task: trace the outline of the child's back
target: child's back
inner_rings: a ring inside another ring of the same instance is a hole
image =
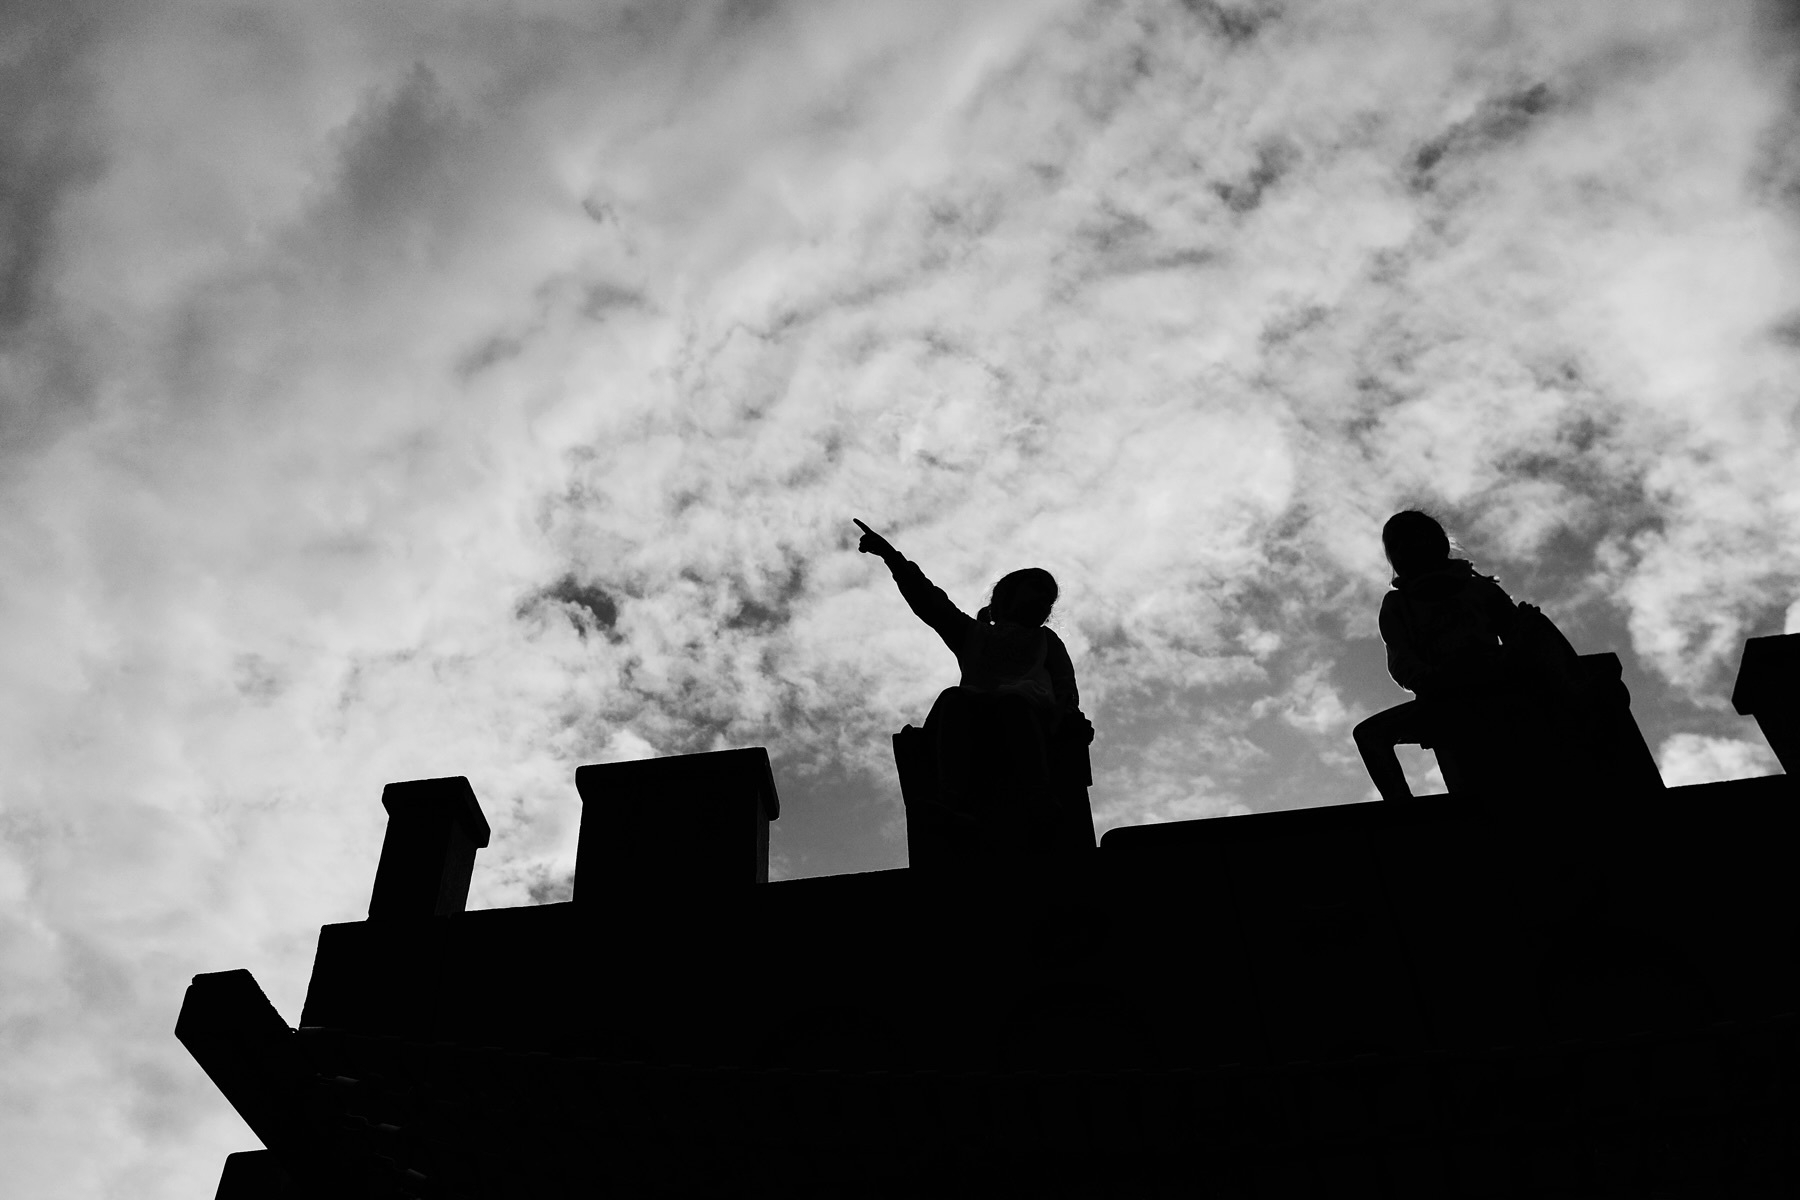
[[[1516,606],[1494,579],[1477,573],[1467,560],[1449,559],[1434,569],[1396,579],[1394,588],[1383,599],[1379,620],[1391,676],[1403,687],[1415,692],[1453,688],[1458,682],[1490,679],[1499,666],[1501,641],[1515,618]]]

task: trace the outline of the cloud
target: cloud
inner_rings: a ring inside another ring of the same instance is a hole
[[[1372,617],[1386,578],[1375,533],[1395,507],[1426,504],[1519,596],[1542,602],[1583,648],[1621,651],[1639,720],[1671,771],[1758,769],[1722,704],[1741,637],[1775,630],[1796,595],[1795,354],[1793,39],[1761,11],[1663,0],[1538,10],[1473,5],[1055,4],[530,4],[210,7],[14,6],[0,261],[0,872],[6,1117],[0,1150],[35,1195],[189,1195],[213,1186],[223,1153],[252,1144],[168,1034],[188,974],[248,965],[290,1020],[298,1013],[317,925],[360,915],[379,848],[382,783],[466,772],[496,827],[475,877],[480,905],[558,898],[573,867],[578,762],[767,743],[784,793],[774,855],[789,875],[896,865],[905,859],[887,737],[956,677],[950,657],[854,546],[853,516],[875,523],[971,609],[1004,569],[1041,562],[1063,582],[1057,618],[1097,725],[1095,809],[1102,826],[1366,798],[1347,725],[1403,697],[1384,673]]]
[[[1658,754],[1658,762],[1665,784],[1675,787],[1732,779],[1747,778],[1781,773],[1772,753],[1765,745],[1739,739],[1684,733],[1672,736],[1663,743]]]
[[[593,630],[615,640],[619,614],[618,601],[600,586],[581,583],[573,573],[565,575],[554,584],[536,591],[520,604],[515,614],[520,617],[541,612],[546,604],[554,604],[568,619],[579,636],[584,638]]]

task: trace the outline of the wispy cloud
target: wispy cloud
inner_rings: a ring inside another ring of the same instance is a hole
[[[1761,776],[1780,773],[1778,764],[1768,746],[1745,740],[1681,733],[1665,741],[1658,756],[1658,765],[1665,782],[1671,787]]]
[[[289,1017],[297,1014],[317,924],[359,915],[380,843],[379,787],[392,778],[468,773],[497,827],[475,879],[479,904],[557,898],[572,866],[577,762],[753,742],[771,746],[785,796],[775,855],[791,874],[900,864],[903,854],[886,736],[922,713],[955,668],[854,544],[851,515],[873,521],[971,607],[1005,568],[1041,562],[1064,583],[1057,619],[1097,725],[1095,808],[1104,825],[1366,798],[1346,726],[1397,699],[1374,641],[1381,517],[1405,503],[1433,507],[1514,593],[1544,602],[1583,648],[1620,650],[1645,732],[1683,779],[1762,763],[1753,730],[1723,706],[1741,637],[1777,631],[1797,594],[1795,156],[1791,31],[1765,7],[1652,0],[1569,6],[1195,3],[577,4],[512,5],[12,6],[6,16],[0,293],[0,893],[5,1158],[35,1195],[204,1194],[224,1153],[250,1141],[168,1035],[187,974],[249,965]]]

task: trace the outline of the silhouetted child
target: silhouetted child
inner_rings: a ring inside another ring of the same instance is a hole
[[[966,816],[1020,824],[1038,825],[1028,810],[1039,803],[1072,807],[1071,788],[1081,788],[1079,821],[1065,813],[1058,838],[1083,821],[1092,845],[1092,824],[1085,800],[1085,754],[1081,779],[1072,781],[1069,748],[1081,749],[1092,741],[1093,729],[1081,711],[1072,662],[1060,638],[1044,625],[1059,594],[1051,573],[1036,567],[1011,572],[996,583],[988,605],[970,617],[884,538],[857,519],[862,534],[858,550],[882,558],[912,611],[937,633],[956,656],[962,672],[960,684],[941,693],[925,723],[938,755],[938,803]]]
[[[1394,572],[1393,589],[1384,597],[1378,620],[1391,677],[1419,698],[1377,714],[1357,725],[1353,735],[1378,792],[1387,799],[1411,796],[1393,748],[1400,743],[1435,746],[1448,776],[1461,766],[1465,782],[1494,783],[1491,773],[1508,765],[1494,761],[1454,763],[1442,744],[1448,739],[1467,751],[1470,732],[1489,735],[1487,742],[1506,741],[1509,704],[1516,709],[1516,679],[1502,648],[1519,623],[1519,608],[1493,578],[1476,572],[1470,561],[1450,557],[1450,542],[1440,523],[1423,512],[1405,511],[1390,517],[1382,532],[1384,550]],[[1471,772],[1490,771],[1489,779],[1474,779]]]

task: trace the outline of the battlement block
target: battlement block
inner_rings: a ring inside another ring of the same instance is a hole
[[[382,803],[390,815],[369,907],[370,920],[407,919],[461,913],[465,908],[476,851],[489,844],[490,830],[466,776],[389,783],[383,791]]]
[[[584,806],[578,845],[575,890],[577,903],[603,890],[624,886],[663,892],[704,890],[767,882],[769,823],[779,816],[779,803],[766,748],[749,748],[586,766],[577,769],[576,782]]]
[[[1800,633],[1747,639],[1731,703],[1739,714],[1754,717],[1787,775],[1800,776]]]

